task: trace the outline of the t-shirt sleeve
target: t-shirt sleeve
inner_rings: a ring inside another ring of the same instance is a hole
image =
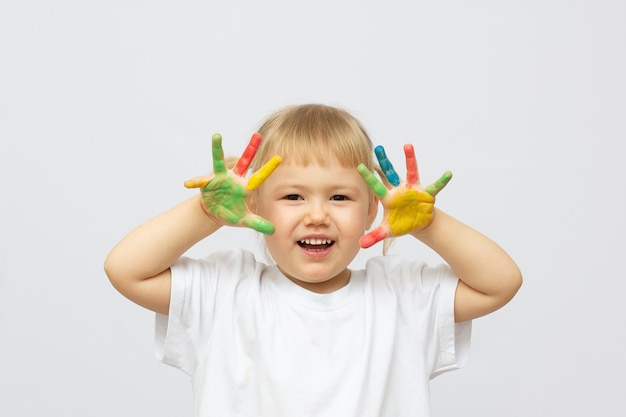
[[[181,370],[191,375],[196,367],[198,361],[210,340],[213,321],[224,299],[228,299],[228,292],[234,293],[241,276],[253,275],[252,271],[256,263],[251,253],[238,250],[215,253],[203,259],[180,258],[171,268],[171,291],[169,315],[156,314],[155,325],[155,353],[158,360]]]
[[[397,295],[399,312],[409,334],[405,336],[415,345],[415,352],[422,352],[425,372],[433,378],[445,372],[463,367],[468,360],[471,334],[471,321],[455,324],[454,311],[454,302],[458,279],[448,265],[431,267],[421,262],[393,256],[384,256],[371,259],[368,268],[381,268]]]
[[[431,379],[445,372],[457,369],[466,365],[469,355],[471,336],[471,321],[455,323],[454,310],[454,303],[458,279],[447,265],[442,265],[435,268],[425,268],[423,272],[423,279],[431,279],[435,282],[434,286],[437,294],[434,313],[436,338],[438,345],[438,354],[433,362],[433,367]]]

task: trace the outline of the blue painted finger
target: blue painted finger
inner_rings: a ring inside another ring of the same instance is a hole
[[[374,150],[380,165],[382,171],[385,176],[391,185],[395,186],[400,186],[400,179],[393,166],[387,157],[384,148],[381,146],[377,146]]]

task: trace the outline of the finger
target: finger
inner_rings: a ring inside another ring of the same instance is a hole
[[[226,165],[224,159],[224,154],[222,146],[222,138],[220,134],[214,134],[212,138],[212,147],[213,165],[213,169],[215,174],[219,174],[227,172]]]
[[[208,178],[206,177],[195,177],[195,178],[188,180],[184,182],[184,186],[187,188],[204,188],[210,182]]]
[[[415,154],[413,146],[410,144],[406,144],[404,147],[404,151],[406,158],[407,180],[407,187],[411,188],[414,184],[419,183],[419,176]]]
[[[359,243],[362,248],[368,248],[381,241],[388,237],[388,232],[381,226],[377,227],[377,228],[366,234],[359,239]]]
[[[278,167],[282,161],[282,157],[275,155],[255,173],[249,178],[246,188],[249,190],[253,190],[259,187],[274,171]]]
[[[439,179],[432,184],[426,187],[425,191],[433,197],[437,195],[447,184],[451,180],[452,176],[451,171],[446,171]]]
[[[362,162],[357,168],[359,173],[368,186],[374,193],[377,197],[382,199],[386,196],[388,192],[386,187],[374,175]]]
[[[243,225],[261,233],[268,235],[274,234],[275,229],[274,225],[260,216],[250,214],[244,218],[242,222]]]
[[[259,133],[254,133],[251,138],[249,143],[233,169],[233,173],[244,177],[257,151],[262,138]]]
[[[400,180],[398,175],[386,155],[384,148],[381,146],[377,146],[374,150],[378,160],[381,168],[385,176],[389,182],[394,186],[400,185]]]

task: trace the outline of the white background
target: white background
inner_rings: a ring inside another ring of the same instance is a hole
[[[343,106],[360,119],[403,174],[402,143],[414,143],[423,180],[429,183],[449,168],[456,176],[438,198],[439,207],[495,239],[516,259],[526,280],[518,296],[503,309],[474,323],[472,358],[465,369],[438,377],[432,384],[434,416],[624,416],[626,411],[624,270],[626,126],[626,2],[616,0],[560,1],[345,1],[22,1],[2,1],[0,12],[0,416],[191,416],[191,390],[187,375],[155,361],[153,351],[153,315],[116,294],[103,273],[102,263],[110,248],[133,227],[193,195],[181,182],[210,170],[210,135],[220,131],[227,154],[238,155],[262,118],[283,105],[312,102]],[[243,246],[257,250],[253,232],[221,229],[215,237],[194,247],[189,254],[197,257],[217,247]],[[439,262],[439,257],[408,237],[397,241],[391,252]],[[379,246],[362,252],[354,266],[381,250]]]

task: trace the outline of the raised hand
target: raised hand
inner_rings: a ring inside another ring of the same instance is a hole
[[[421,186],[413,145],[408,144],[403,147],[406,158],[407,179],[403,184],[387,157],[383,147],[379,146],[374,149],[382,171],[392,188],[388,189],[364,164],[360,164],[357,169],[361,176],[373,192],[380,200],[384,209],[383,221],[372,231],[360,238],[360,247],[367,248],[389,237],[400,236],[411,232],[416,229],[422,229],[429,225],[432,220],[435,197],[447,184],[453,175],[448,170],[436,181],[425,188]]]
[[[222,137],[218,134],[213,135],[212,140],[213,175],[208,177],[199,177],[186,181],[184,185],[188,188],[200,188],[202,198],[207,209],[225,224],[245,226],[268,235],[274,233],[274,228],[273,224],[261,217],[250,212],[246,204],[249,192],[257,188],[268,178],[281,162],[281,158],[277,155],[272,158],[247,180],[244,177],[255,155],[262,138],[256,132],[252,137],[248,145],[232,170],[227,170],[222,145]]]

